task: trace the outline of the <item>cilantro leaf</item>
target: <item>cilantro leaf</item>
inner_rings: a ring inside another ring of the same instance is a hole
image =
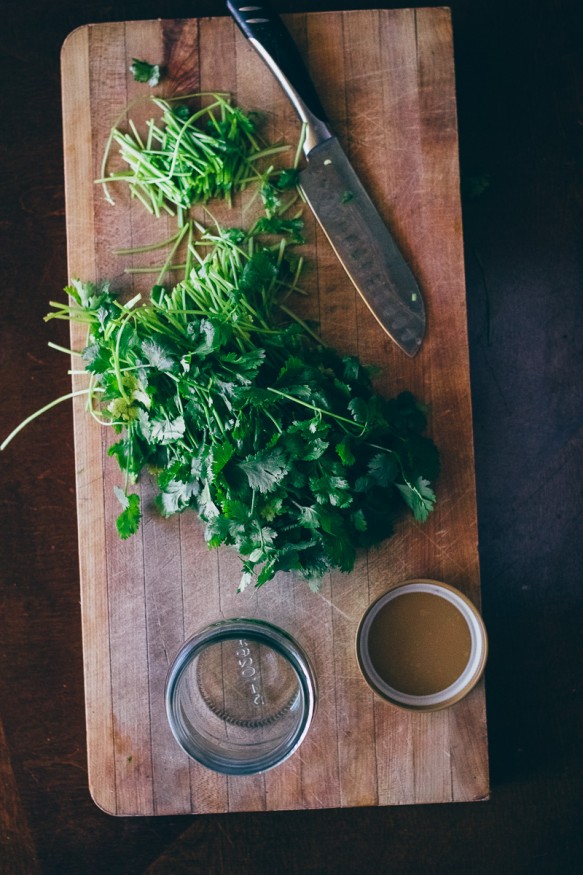
[[[431,488],[428,481],[420,477],[413,483],[404,484],[396,483],[396,486],[406,503],[412,511],[414,516],[417,521],[424,522],[433,508],[436,497],[434,492]]]
[[[199,343],[194,349],[194,353],[199,356],[205,356],[214,351],[222,347],[228,341],[231,332],[228,325],[221,320],[215,319],[203,318],[198,324],[197,328],[201,339]],[[193,327],[195,323],[190,323]],[[193,330],[192,334],[196,333]]]
[[[140,430],[145,439],[150,443],[165,445],[177,440],[184,435],[186,426],[183,415],[171,419],[166,411],[162,416],[155,416],[151,417],[142,412],[140,418]]]
[[[135,439],[132,430],[119,441],[111,445],[108,450],[108,455],[116,458],[120,469],[128,474],[131,480],[135,482],[138,478],[139,474],[145,463],[145,457],[139,442]]]
[[[357,532],[365,532],[368,527],[366,516],[361,508],[351,514],[351,517],[350,517],[352,524]]]
[[[335,445],[335,450],[343,464],[347,467],[351,466],[355,464],[356,458],[350,446],[351,443],[349,435],[345,435],[340,442]]]
[[[138,531],[141,516],[139,495],[132,493],[128,495],[123,490],[118,487],[114,487],[114,492],[121,504],[123,509],[117,518],[116,523],[118,533],[122,539],[126,539]]]
[[[95,374],[101,374],[106,373],[111,366],[111,357],[109,351],[96,342],[86,346],[81,355],[82,358],[85,363],[85,369],[89,372]]]
[[[368,464],[368,468],[371,480],[383,487],[387,487],[391,483],[392,483],[399,472],[399,467],[394,458],[393,454],[389,452],[379,452],[372,457]]]
[[[157,502],[163,515],[166,516],[182,511],[191,504],[191,500],[197,496],[200,490],[200,485],[198,481],[192,481],[184,482],[180,480],[170,480],[160,492],[157,498]]]
[[[205,520],[209,520],[215,517],[219,516],[220,512],[211,495],[210,485],[207,481],[204,486],[197,502],[199,514]]]
[[[239,282],[239,288],[243,291],[254,292],[257,288],[269,284],[277,275],[278,269],[273,256],[268,250],[259,250],[252,255],[243,268]]]
[[[318,508],[314,506],[298,506],[298,518],[301,524],[309,528],[315,529],[319,527],[320,523],[320,516]]]
[[[129,69],[133,76],[135,81],[142,83],[147,83],[150,87],[154,87],[159,84],[161,77],[161,69],[160,65],[153,65],[146,61],[133,58]]]
[[[254,577],[253,572],[254,571],[244,570],[241,576],[240,582],[238,587],[237,592],[240,593],[244,592],[253,581]]]
[[[289,219],[285,219],[278,216],[266,216],[260,218],[255,225],[253,233],[261,233],[271,235],[277,235],[288,236],[293,243],[300,243],[304,242],[303,233],[304,223],[301,218]]]
[[[282,451],[275,449],[271,450],[260,451],[247,457],[244,461],[239,462],[238,467],[245,473],[251,489],[264,493],[273,491],[289,471],[289,465]]]
[[[299,168],[286,168],[277,176],[276,183],[277,187],[282,190],[294,188],[299,184]]]
[[[212,454],[213,455],[212,468],[213,474],[216,475],[222,470],[232,457],[235,452],[235,449],[232,443],[227,439],[219,444],[213,449]]]
[[[147,339],[142,341],[141,346],[142,351],[148,363],[157,370],[165,372],[171,372],[177,370],[177,363],[174,357],[166,350],[164,346],[156,341]]]

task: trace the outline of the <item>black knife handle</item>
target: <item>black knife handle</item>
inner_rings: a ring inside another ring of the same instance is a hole
[[[296,110],[301,114],[300,109],[289,92],[277,71],[283,75],[301,102],[318,122],[326,123],[326,116],[306,67],[294,41],[276,11],[264,0],[254,3],[249,0],[227,0],[226,6],[246,38],[259,45],[255,46],[281,83],[296,106]]]

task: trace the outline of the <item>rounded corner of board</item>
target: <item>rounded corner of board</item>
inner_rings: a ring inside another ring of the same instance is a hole
[[[108,794],[106,798],[101,798],[101,795],[97,787],[90,781],[89,784],[89,792],[92,800],[97,807],[104,813],[112,817],[116,817],[120,816],[118,811],[115,805],[115,801],[110,798],[111,794]]]
[[[62,63],[70,52],[76,52],[80,44],[86,43],[88,36],[88,32],[92,25],[90,24],[83,24],[75,28],[67,34],[61,45],[60,55]]]

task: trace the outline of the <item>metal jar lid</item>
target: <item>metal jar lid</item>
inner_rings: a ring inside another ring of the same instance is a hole
[[[370,605],[363,617],[358,628],[356,640],[357,659],[364,678],[374,692],[392,704],[409,710],[428,711],[438,710],[453,705],[470,692],[482,675],[486,662],[488,646],[486,630],[482,618],[474,605],[462,592],[445,583],[424,579],[417,579],[404,582],[392,588]],[[470,644],[467,662],[458,676],[444,688],[421,696],[397,689],[388,682],[375,667],[370,655],[369,640],[372,625],[382,609],[391,601],[409,593],[425,593],[444,599],[456,608],[467,624]]]

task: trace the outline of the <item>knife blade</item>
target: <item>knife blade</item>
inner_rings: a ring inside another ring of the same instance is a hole
[[[423,297],[416,278],[330,127],[315,88],[296,45],[279,16],[266,2],[251,3],[247,0],[227,0],[227,8],[241,30],[272,72],[290,100],[304,126],[305,134],[303,147],[307,162],[299,177],[302,192],[348,275],[374,316],[394,342],[411,358],[418,352],[425,334],[426,318]]]

